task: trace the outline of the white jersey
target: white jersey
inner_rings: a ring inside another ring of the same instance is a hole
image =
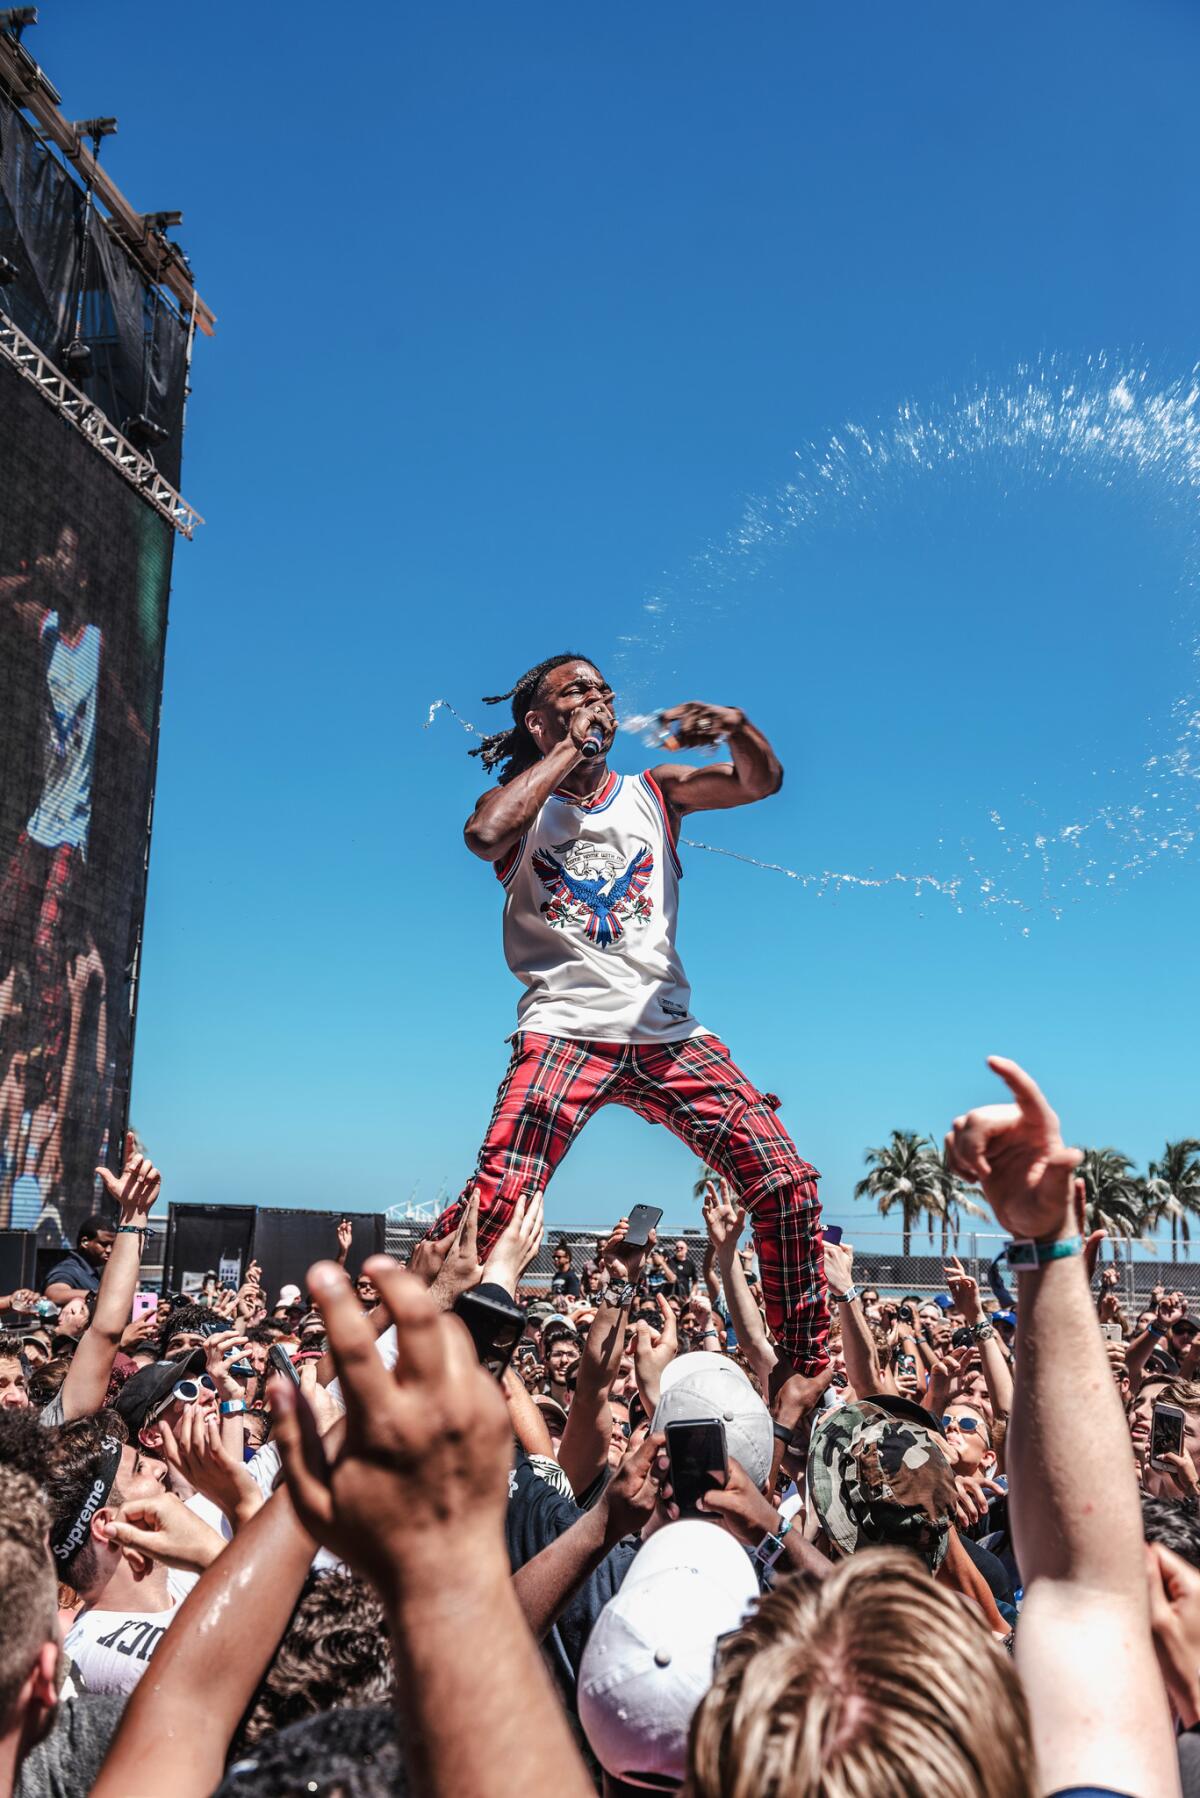
[[[40,802],[26,829],[31,840],[49,849],[67,845],[86,853],[91,817],[93,772],[102,633],[96,625],[86,625],[70,640],[60,630],[58,612],[46,612],[41,624],[42,647],[50,649],[47,671],[48,702],[44,709],[44,783]]]
[[[610,772],[594,796],[586,802],[558,790],[545,802],[526,835],[494,869],[506,890],[503,927],[506,960],[526,989],[518,1007],[519,1028],[569,1039],[608,1042],[674,1042],[705,1033],[691,1014],[690,990],[675,945],[680,868],[663,797],[650,774],[623,776]]]
[[[94,1609],[81,1612],[67,1633],[63,1647],[75,1666],[81,1686],[89,1693],[129,1694],[142,1677],[159,1642],[180,1608],[178,1601],[165,1610],[150,1612]]]

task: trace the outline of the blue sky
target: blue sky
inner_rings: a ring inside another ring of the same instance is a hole
[[[799,871],[998,873],[1030,911],[891,888],[826,893],[698,851],[689,854],[681,941],[700,1013],[784,1110],[836,1216],[846,1216],[863,1149],[897,1125],[934,1130],[991,1090],[985,1053],[1016,1054],[1044,1080],[1076,1141],[1112,1142],[1143,1161],[1168,1135],[1200,1134],[1195,1084],[1196,856],[1164,851],[1143,875],[1086,885],[1069,851],[1056,852],[1052,914],[1021,855],[1006,857],[990,811],[1021,841],[1115,808],[1103,866],[1121,868],[1126,822],[1190,682],[1196,503],[1167,457],[1135,473],[992,443],[832,502],[751,557],[723,549],[753,497],[822,489],[824,446],[850,422],[884,432],[906,402],[945,424],[972,390],[1018,395],[1023,363],[1090,392],[1148,367],[1148,387],[1186,377],[1197,359],[1194,94],[1200,19],[1182,0],[993,6],[484,6],[219,9],[178,33],[141,0],[84,9],[50,1],[29,40],[75,116],[118,115],[104,158],[136,204],[186,212],[180,233],[220,327],[197,351],[183,487],[209,522],[176,559],[133,1112],[177,1198],[373,1208],[462,1183],[486,1122],[518,991],[500,959],[498,890],[458,837],[481,780],[454,725],[420,726],[435,696],[482,722],[478,698],[564,645],[596,655],[640,708],[695,697],[741,705],[772,734],[789,774],[776,801],[688,834]],[[591,1125],[552,1188],[551,1221],[602,1222],[641,1198],[688,1218],[692,1161],[663,1134],[611,1111]],[[641,746],[625,738],[618,765],[642,766]]]

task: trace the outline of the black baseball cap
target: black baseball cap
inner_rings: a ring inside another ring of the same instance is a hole
[[[206,1351],[198,1347],[178,1357],[159,1361],[141,1369],[125,1383],[115,1402],[115,1408],[135,1438],[159,1403],[166,1399],[179,1379],[197,1376],[206,1369]]]

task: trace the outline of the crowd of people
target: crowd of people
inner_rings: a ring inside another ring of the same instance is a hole
[[[981,1189],[1013,1246],[990,1292],[953,1260],[937,1300],[856,1285],[853,1248],[830,1232],[822,1249],[832,1324],[825,1364],[799,1372],[770,1326],[737,1193],[715,1180],[703,1200],[708,1247],[633,1235],[623,1216],[584,1258],[559,1239],[548,1286],[529,1281],[545,1233],[542,1196],[530,1193],[486,1250],[475,1197],[451,1234],[416,1245],[407,1268],[381,1255],[349,1267],[350,1230],[272,1306],[254,1264],[236,1292],[212,1282],[191,1302],[152,1301],[139,1291],[142,1246],[161,1177],[131,1139],[122,1175],[105,1175],[112,1216],[91,1218],[43,1288],[0,1297],[0,1798],[304,1794],[575,1794],[681,1790],[695,1798],[887,1798],[1200,1791],[1200,1329],[1177,1293],[1126,1319],[1098,1237],[1083,1232],[1077,1160],[1039,1088],[1015,1063],[995,1062],[1013,1097],[956,1118],[947,1139],[952,1166]]]

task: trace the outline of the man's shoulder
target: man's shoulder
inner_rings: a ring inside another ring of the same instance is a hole
[[[69,1251],[49,1270],[42,1283],[44,1289],[53,1284],[61,1282],[69,1282],[74,1285],[90,1284],[95,1281],[95,1275],[89,1263],[76,1251]]]

